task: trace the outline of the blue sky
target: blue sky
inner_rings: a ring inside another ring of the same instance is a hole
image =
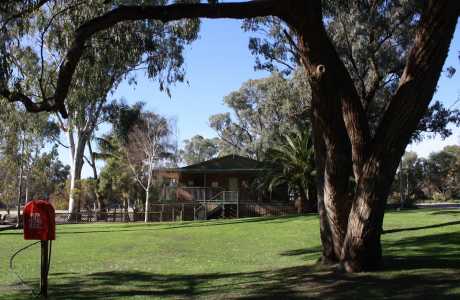
[[[208,117],[213,114],[229,111],[227,107],[223,105],[223,97],[240,87],[245,80],[268,76],[268,72],[254,71],[254,58],[248,50],[248,41],[250,34],[243,32],[240,27],[241,22],[234,20],[203,20],[198,40],[194,42],[185,54],[185,64],[188,83],[179,83],[171,87],[172,95],[170,99],[165,93],[159,91],[158,85],[144,76],[142,71],[137,73],[137,86],[130,85],[123,81],[111,97],[118,99],[123,98],[129,103],[140,101],[146,102],[146,109],[151,110],[177,120],[179,141],[189,138],[196,134],[211,138],[217,134],[208,126]],[[458,25],[446,65],[454,65],[459,71],[451,80],[444,76],[440,79],[434,99],[443,101],[448,107],[460,98],[460,66],[458,57],[460,49],[460,25]],[[441,150],[445,145],[454,144],[460,144],[460,128],[453,128],[454,135],[443,141],[439,138],[428,139],[418,144],[408,146],[408,150],[414,151],[425,157],[431,152]],[[91,176],[90,169],[85,165],[83,172],[83,177]],[[65,150],[60,157],[64,162],[68,164],[68,154]],[[455,106],[460,109],[460,102]]]
[[[138,85],[130,86],[126,81],[121,84],[113,96],[118,99],[123,97],[130,103],[138,101],[147,102],[146,108],[166,116],[177,117],[180,137],[181,141],[196,134],[210,137],[215,135],[214,131],[208,126],[208,119],[210,115],[223,112],[229,109],[223,105],[223,97],[240,87],[245,80],[269,76],[268,72],[254,71],[254,58],[248,50],[248,40],[250,35],[241,30],[239,21],[231,20],[203,20],[198,40],[193,43],[186,51],[185,56],[186,79],[189,83],[178,83],[171,87],[172,97],[170,98],[164,92],[160,92],[157,84],[145,77],[142,72],[138,72]]]

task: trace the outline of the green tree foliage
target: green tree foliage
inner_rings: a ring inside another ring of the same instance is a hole
[[[450,146],[446,146],[442,151],[431,153],[428,158],[420,158],[413,152],[408,152],[403,156],[402,161],[394,182],[393,187],[393,195],[402,193],[407,205],[410,205],[419,200],[430,199],[437,201],[442,201],[452,199],[456,199],[460,197],[460,147],[455,145]],[[400,197],[393,197],[398,198],[398,202]]]
[[[285,78],[279,73],[273,73],[270,77],[257,80],[250,80],[244,83],[238,91],[233,92],[224,98],[224,103],[232,109],[232,113],[224,113],[211,116],[209,120],[210,125],[217,133],[220,139],[219,150],[222,155],[233,153],[257,159],[262,159],[266,150],[271,146],[275,140],[295,126],[300,125],[305,127],[308,121],[310,94],[302,72],[297,72],[291,77]]]
[[[144,206],[145,214],[145,222],[149,221],[150,200],[152,189],[154,186],[154,176],[155,170],[163,166],[164,162],[173,155],[170,151],[174,148],[170,138],[172,133],[170,124],[166,118],[152,112],[146,112],[140,115],[139,121],[130,130],[127,143],[123,145],[123,151],[126,162],[132,172],[132,176],[145,192],[145,202]]]
[[[414,40],[414,36],[423,5],[423,1],[409,0],[385,1],[335,1],[323,0],[326,29],[329,37],[335,45],[335,49],[344,63],[353,81],[361,101],[368,116],[372,132],[376,128],[391,97],[396,89],[406,63],[407,56]],[[249,48],[256,59],[255,68],[263,70],[276,71],[289,75],[301,63],[298,51],[295,45],[297,42],[295,33],[278,18],[270,17],[248,19],[243,25],[243,30],[255,32],[257,36],[250,39]],[[443,139],[451,134],[451,130],[446,126],[450,123],[460,125],[460,111],[451,107],[447,108],[439,101],[433,101],[413,136],[413,140],[420,141],[427,135],[439,134]],[[451,79],[456,74],[445,70]]]
[[[183,141],[184,145],[183,150],[181,150],[180,154],[185,163],[188,165],[199,163],[204,161],[209,160],[217,156],[219,152],[219,139],[217,138],[208,139],[200,135],[194,135],[189,141],[188,139]]]
[[[182,51],[184,46],[196,37],[198,22],[191,20],[164,25],[160,22],[133,22],[129,24],[121,24],[99,34],[92,39],[91,46],[85,50],[76,70],[74,79],[67,98],[68,119],[64,121],[59,119],[62,130],[68,135],[71,163],[71,177],[69,205],[69,212],[79,211],[79,199],[74,197],[73,190],[78,188],[83,162],[85,149],[98,125],[104,121],[105,103],[110,92],[133,70],[139,67],[145,70],[146,74],[159,82],[160,89],[165,89],[169,93],[168,87],[172,82],[184,80]],[[54,86],[59,65],[65,58],[66,50],[70,47],[69,42],[74,31],[86,21],[107,11],[112,6],[98,1],[70,1],[63,3],[45,4],[42,8],[35,11],[31,17],[29,26],[21,39],[27,39],[30,35],[39,41],[37,48],[20,44],[11,50],[11,58],[17,53],[23,53],[14,59],[18,62],[17,68],[22,70],[21,77],[17,79],[18,84],[24,83],[31,90],[45,99],[50,96]],[[129,4],[141,4],[130,0]],[[116,43],[117,47],[107,47]],[[158,4],[164,3],[158,0]]]
[[[424,191],[427,183],[426,179],[427,159],[419,158],[415,152],[406,152],[402,159],[401,163],[395,178],[393,185],[393,193],[399,195],[396,201],[403,201],[402,206],[409,207],[417,200],[423,199],[427,197]]]
[[[110,118],[112,126],[111,132],[99,140],[99,148],[100,152],[95,155],[100,159],[104,159],[107,163],[101,171],[99,190],[109,205],[118,203],[125,207],[132,207],[136,210],[143,209],[146,214],[144,219],[148,220],[148,209],[150,201],[158,199],[153,191],[157,188],[155,178],[155,169],[163,166],[173,157],[175,152],[171,124],[167,119],[155,113],[142,111],[143,104],[139,103],[129,106],[123,103],[115,103],[112,107]],[[140,201],[144,196],[144,204]]]
[[[62,189],[65,189],[65,185],[70,173],[70,168],[68,165],[64,165],[60,160],[56,145],[48,152],[41,153],[33,162],[31,166],[29,188],[29,199],[37,199],[45,197],[49,197],[53,200],[53,194],[61,192]]]
[[[296,200],[298,199],[298,205],[299,211],[314,211],[316,207],[315,171],[313,147],[308,128],[298,129],[282,134],[276,145],[268,149],[265,155],[264,164],[267,170],[262,179],[262,183],[259,187],[270,191],[279,186],[286,184],[290,187],[290,190]]]
[[[120,206],[127,207],[133,207],[137,209],[143,206],[140,200],[142,197],[142,190],[136,182],[133,177],[130,169],[124,160],[123,154],[117,139],[112,135],[104,144],[106,145],[101,147],[104,154],[100,158],[104,157],[105,163],[104,167],[100,170],[100,178],[98,188],[100,195],[108,208]]]
[[[439,152],[430,154],[427,164],[427,172],[433,195],[438,194],[436,195],[443,199],[451,199],[460,197],[460,146],[448,146]]]
[[[118,5],[164,5],[169,1],[159,0],[155,1],[131,0],[110,1],[90,0],[82,1],[73,0],[69,1],[41,1],[40,5],[35,5],[30,1],[17,1],[13,4],[4,6],[1,12],[0,25],[2,29],[1,42],[1,61],[4,66],[0,82],[0,95],[11,101],[17,93],[29,97],[29,108],[33,110],[34,106],[54,106],[48,101],[54,91],[58,68],[61,64],[72,40],[72,34],[83,23],[110,10]],[[91,47],[86,47],[82,54],[82,60],[78,65],[69,95],[76,100],[68,103],[69,107],[83,105],[80,101],[82,97],[89,101],[96,101],[105,96],[115,83],[119,82],[128,71],[140,65],[149,77],[157,81],[161,89],[169,93],[169,85],[174,82],[184,80],[185,72],[183,65],[182,51],[189,42],[196,39],[199,26],[198,20],[181,20],[165,24],[159,21],[134,21],[117,25],[95,35],[91,41]],[[88,94],[93,96],[88,99]]]
[[[32,184],[37,175],[33,173],[37,168],[36,164],[40,161],[45,145],[57,138],[58,134],[58,129],[49,119],[48,114],[36,114],[31,116],[15,104],[7,103],[4,100],[0,99],[0,163],[2,166],[0,185],[3,197],[0,201],[4,202],[8,208],[21,202],[21,205],[32,196],[38,193],[43,196],[47,191],[45,187],[38,187],[42,190],[35,190]]]
[[[141,102],[130,106],[122,102],[118,103],[115,102],[110,105],[109,121],[112,127],[110,132],[102,137],[97,139],[98,143],[98,150],[95,154],[96,159],[104,160],[105,164],[100,173],[100,180],[98,186],[98,191],[102,199],[109,208],[115,206],[132,207],[136,210],[142,207],[142,190],[133,177],[132,172],[126,162],[123,150],[123,146],[128,143],[128,137],[131,130],[140,119],[143,105]]]

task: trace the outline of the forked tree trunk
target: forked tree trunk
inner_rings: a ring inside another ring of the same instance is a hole
[[[71,164],[70,185],[69,198],[68,212],[70,213],[70,218],[74,219],[78,218],[78,214],[80,211],[80,188],[81,174],[84,162],[83,158],[87,137],[79,132],[77,132],[76,140],[74,140],[73,134],[70,129],[67,134],[68,134],[69,143],[70,145],[69,149],[71,158],[72,159]]]
[[[348,271],[359,271],[377,269],[381,264],[382,254],[380,240],[385,204],[398,163],[411,136],[425,113],[431,99],[443,65],[458,17],[460,8],[460,1],[429,1],[422,17],[416,39],[398,89],[392,98],[373,139],[370,135],[368,120],[353,82],[324,30],[321,1],[290,1],[291,12],[282,17],[298,33],[300,56],[308,74],[312,91],[313,129],[316,133],[315,152],[322,151],[317,145],[324,141],[325,153],[324,167],[317,162],[318,174],[324,173],[324,207],[320,207],[320,218],[327,217],[335,255],[340,257]],[[351,194],[345,181],[351,162],[357,186],[353,201],[349,201]],[[302,11],[306,14],[300,15],[293,11]],[[349,215],[351,202],[354,207]],[[331,245],[327,240],[326,248]],[[344,240],[344,228],[347,232]],[[351,145],[351,156],[348,149]]]
[[[321,1],[298,1],[292,10],[292,14],[285,17],[286,21],[297,31],[299,38],[299,48],[303,64],[307,72],[312,90],[312,122],[317,175],[322,178],[317,183],[319,199],[318,206],[321,222],[324,261],[337,263],[341,255],[343,245],[347,230],[348,217],[351,206],[351,200],[349,188],[350,178],[352,174],[351,147],[342,115],[340,91],[331,83],[335,83],[334,71],[331,65],[337,55],[328,38],[322,22]],[[294,13],[299,10],[304,11],[306,15]],[[330,253],[332,248],[334,254]]]
[[[348,272],[367,271],[377,270],[382,268],[382,249],[380,241],[382,230],[386,200],[390,191],[398,163],[398,154],[395,154],[395,158],[391,157],[385,160],[379,159],[371,159],[369,163],[365,165],[358,186],[354,203],[350,213],[347,236],[343,250],[341,261]],[[405,146],[401,147],[404,151]]]
[[[79,213],[80,209],[80,199],[79,195],[80,193],[80,189],[81,173],[83,165],[83,160],[81,159],[82,160],[77,160],[73,162],[73,165],[71,169],[71,176],[69,198],[68,212],[75,215],[77,213]]]
[[[460,10],[460,1],[441,1],[433,0],[428,2],[423,14],[413,47],[409,55],[408,60],[397,90],[391,101],[372,142],[369,147],[369,152],[362,167],[355,200],[350,215],[347,236],[342,256],[343,263],[347,271],[352,272],[372,270],[380,268],[382,264],[382,253],[380,238],[383,222],[385,204],[396,172],[397,167],[411,136],[416,129],[421,119],[425,114],[433,95],[446,58],[457,22]],[[349,121],[357,122],[356,118]]]

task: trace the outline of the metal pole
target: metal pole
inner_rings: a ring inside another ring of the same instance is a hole
[[[49,266],[48,257],[48,253],[49,241],[47,240],[43,241],[42,239],[41,244],[41,272],[40,291],[40,295],[44,297],[45,298],[47,298],[48,294],[48,264]]]

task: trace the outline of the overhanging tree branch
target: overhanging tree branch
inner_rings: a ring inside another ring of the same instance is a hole
[[[272,16],[281,15],[289,6],[279,1],[269,0],[261,0],[238,3],[204,4],[175,4],[163,6],[121,6],[101,16],[91,20],[80,26],[76,32],[75,37],[62,66],[59,72],[57,86],[54,96],[54,100],[57,105],[63,105],[65,99],[68,93],[74,72],[83,53],[85,43],[96,33],[107,29],[121,22],[127,21],[144,20],[156,20],[165,22],[187,18],[227,18],[240,19],[274,15]]]
[[[400,79],[399,86],[388,107],[374,137],[372,148],[377,153],[384,151],[388,156],[397,155],[394,151],[399,152],[399,144],[408,142],[412,133],[425,113],[431,100],[442,69],[457,22],[460,10],[460,1],[430,1],[422,17],[416,36],[415,43],[409,55],[403,74]]]

